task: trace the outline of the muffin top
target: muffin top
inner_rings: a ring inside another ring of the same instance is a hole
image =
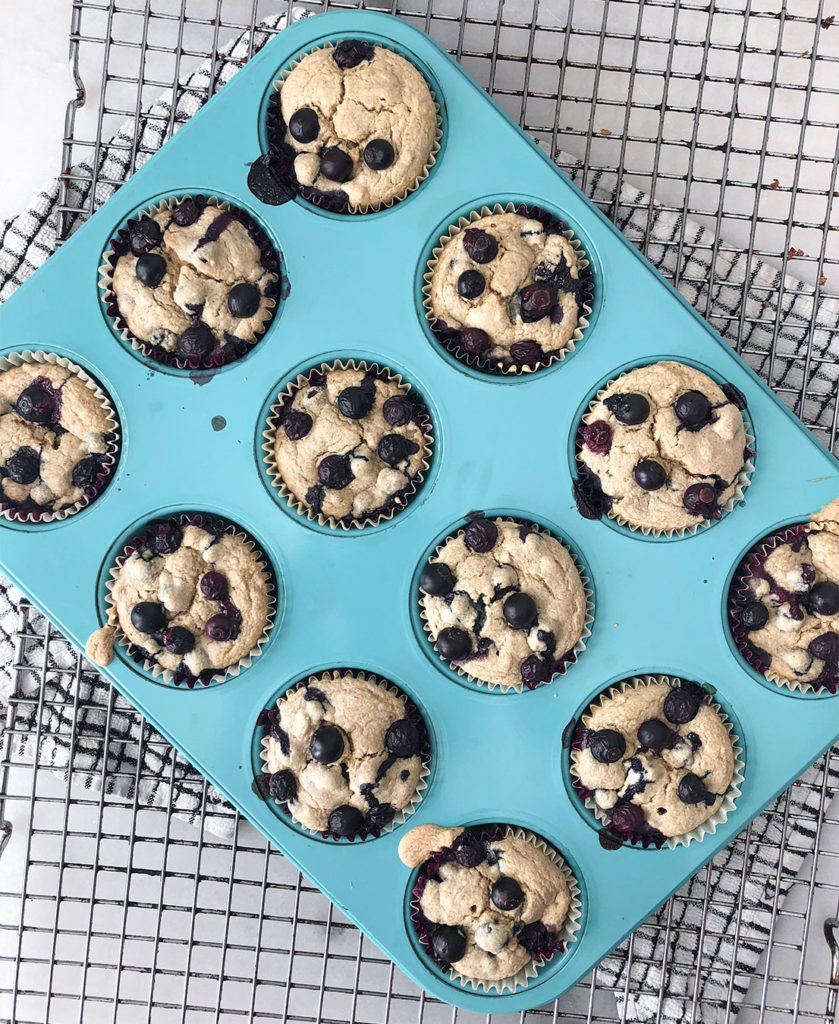
[[[429,440],[420,424],[425,418],[425,408],[407,386],[382,371],[348,368],[335,368],[310,373],[306,382],[283,397],[269,453],[287,490],[316,514],[346,522],[378,515],[405,505],[424,466]]]
[[[583,717],[582,749],[572,751],[572,769],[582,786],[590,790],[598,807],[609,816],[614,829],[631,837],[679,836],[691,831],[718,811],[734,774],[734,754],[730,733],[716,709],[710,705],[708,695],[698,684],[687,682],[672,687],[665,681],[642,683],[600,698]]]
[[[358,40],[348,40],[307,54],[283,81],[280,90],[280,108],[286,128],[284,140],[296,154],[293,167],[299,183],[322,192],[347,196],[350,207],[375,207],[390,203],[412,188],[430,162],[437,135],[438,118],[435,104],[425,79],[409,61],[390,50]]]
[[[425,870],[420,870],[419,922],[428,933],[432,955],[444,966],[452,966],[462,977],[491,982],[513,977],[535,958],[544,959],[561,947],[557,934],[565,922],[571,905],[571,892],[563,869],[531,838],[503,828],[482,837],[480,828],[460,830],[421,826],[421,845],[429,845],[435,831],[448,849],[438,854]],[[400,856],[413,845],[410,832],[400,844]]]
[[[97,395],[72,370],[48,363],[24,363],[0,372],[0,503],[22,512],[56,512],[75,505],[107,470],[107,442],[117,426]]]
[[[152,526],[118,569],[110,591],[119,626],[126,639],[150,661],[174,673],[177,681],[195,681],[201,674],[233,667],[253,650],[267,626],[269,614],[268,582],[261,557],[243,536],[192,524],[182,526],[170,521]]]
[[[446,240],[432,268],[427,303],[431,313],[445,328],[458,331],[458,351],[500,368],[531,367],[567,347],[577,328],[581,312],[583,282],[578,251],[568,240],[556,221],[546,227],[538,220],[513,212],[484,215]]]
[[[427,629],[439,654],[473,678],[504,689],[525,685],[531,688],[550,679],[560,668],[583,635],[586,617],[586,596],[580,573],[570,553],[557,538],[527,522],[475,519],[465,529],[448,538],[420,574],[420,599]]]
[[[633,369],[610,383],[585,414],[578,459],[588,472],[586,480],[600,491],[604,507],[634,527],[658,532],[687,529],[711,518],[719,518],[721,509],[735,494],[739,476],[748,457],[742,410],[746,406],[742,395],[729,384],[723,388],[701,371],[680,363],[667,361]]]
[[[364,835],[391,825],[397,812],[409,807],[423,772],[422,752],[428,746],[424,726],[417,711],[388,686],[364,675],[332,671],[289,691],[278,701],[276,710],[268,715],[267,734],[263,739],[262,759],[269,775],[269,793],[275,800],[286,805],[294,820],[312,831],[328,831],[340,836]]]
[[[748,585],[749,599],[735,604],[734,621],[746,635],[749,646],[764,671],[791,682],[809,683],[816,687],[835,686],[839,677],[839,504],[837,500],[813,517],[814,522],[809,530],[773,547],[766,556],[751,563]]]
[[[257,237],[255,226],[235,207],[225,210],[198,197],[185,199],[173,207],[142,216],[127,228],[127,240],[113,267],[112,286],[119,312],[133,336],[188,361],[222,356],[226,360],[242,354],[269,320],[276,304],[277,268],[266,241]]]

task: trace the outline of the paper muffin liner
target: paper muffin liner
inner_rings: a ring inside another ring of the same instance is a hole
[[[109,481],[119,456],[120,444],[120,423],[113,404],[104,389],[80,367],[66,358],[40,350],[26,350],[0,357],[0,373],[24,364],[47,364],[61,367],[75,374],[94,395],[106,411],[111,429],[105,436],[106,450],[102,455],[102,467],[95,480],[85,488],[83,496],[75,503],[57,511],[37,508],[33,509],[22,509],[0,496],[0,516],[10,521],[29,523],[47,523],[64,520],[85,508],[102,492]]]
[[[424,400],[401,376],[378,364],[359,360],[349,359],[321,364],[298,376],[287,384],[270,408],[262,448],[265,453],[263,459],[272,483],[280,495],[294,511],[321,525],[347,530],[372,526],[388,520],[408,506],[418,491],[429,469],[434,441],[432,421]],[[413,422],[421,429],[425,444],[419,471],[407,487],[388,498],[384,506],[361,517],[347,516],[340,519],[315,512],[305,499],[293,494],[286,485],[275,460],[274,445],[276,434],[281,425],[283,411],[300,389],[317,382],[317,378],[335,370],[347,370],[373,373],[382,382],[392,382],[405,389],[404,396],[411,399],[415,407]]]
[[[299,154],[284,140],[287,128],[280,109],[280,95],[284,81],[305,57],[320,50],[334,50],[337,43],[327,43],[312,47],[290,62],[288,66],[279,72],[279,78],[273,82],[274,92],[269,100],[266,122],[269,150],[277,176],[297,194],[318,208],[332,212],[351,215],[371,213],[388,208],[403,200],[427,178],[440,150],[442,135],[442,122],[440,105],[428,79],[416,64],[393,47],[374,39],[370,44],[389,50],[411,63],[422,77],[428,87],[436,113],[436,132],[428,160],[415,180],[400,193],[388,200],[375,204],[351,204],[337,181],[335,191],[324,192],[309,186],[300,185],[293,169],[294,158]],[[363,35],[353,37],[364,40]]]
[[[455,966],[440,961],[433,955],[432,934],[428,927],[430,923],[421,910],[420,901],[427,882],[438,870],[440,865],[454,859],[454,847],[446,847],[437,851],[420,869],[418,877],[413,887],[410,902],[411,921],[421,946],[438,967],[463,986],[494,994],[512,993],[527,986],[538,974],[540,969],[557,955],[566,955],[569,946],[577,940],[582,915],[580,887],[568,864],[560,854],[540,836],[521,828],[507,825],[484,825],[479,835],[480,841],[498,841],[505,838],[526,839],[561,869],[568,885],[570,896],[569,910],[562,927],[555,935],[556,949],[553,942],[544,953],[540,953],[515,974],[506,978],[493,981],[469,977],[458,972]]]
[[[745,490],[749,487],[754,469],[755,446],[756,440],[752,432],[751,422],[744,408],[741,412],[745,431],[745,461],[734,482],[735,486],[734,494],[724,505],[719,507],[713,519],[698,519],[694,525],[680,529],[664,529],[633,524],[610,507],[606,507],[606,515],[622,526],[646,536],[682,537],[695,535],[700,528],[708,528],[724,514],[731,512],[744,497]],[[609,387],[627,375],[630,371],[626,371],[606,383],[598,392],[589,404],[588,410],[584,415],[575,440],[576,460],[579,473],[581,467],[593,476],[596,476],[579,457],[582,447],[582,426],[591,422],[596,418],[594,408],[602,399]]]
[[[252,662],[261,652],[273,627],[277,602],[274,576],[268,561],[253,539],[233,523],[220,516],[204,513],[182,513],[149,522],[133,540],[124,546],[122,552],[116,559],[116,566],[109,569],[109,578],[106,583],[106,622],[117,628],[117,641],[132,660],[139,664],[156,679],[179,686],[184,683],[189,690],[200,684],[206,686],[213,681],[225,682],[250,666]],[[122,566],[133,552],[144,545],[154,527],[162,524],[173,524],[183,529],[191,525],[219,535],[228,534],[242,540],[257,559],[257,568],[267,593],[266,619],[262,633],[250,651],[235,664],[222,669],[202,671],[197,677],[179,673],[163,667],[149,658],[147,653],[130,642],[121,630],[118,613],[113,596],[113,588]]]
[[[586,600],[586,612],[581,636],[571,649],[555,661],[553,673],[549,679],[534,686],[527,686],[520,680],[514,683],[491,683],[473,676],[460,664],[449,661],[437,652],[427,619],[421,596],[419,601],[420,617],[426,637],[442,662],[473,683],[491,690],[500,689],[503,694],[512,690],[519,694],[526,688],[531,690],[550,684],[557,674],[562,675],[567,671],[568,666],[576,662],[580,654],[586,647],[586,641],[591,634],[591,625],[594,619],[593,591],[590,586],[590,579],[586,576],[576,555],[564,540],[556,536],[549,530],[528,520],[499,516],[492,519],[493,523],[511,522],[520,526],[526,524],[535,532],[544,534],[561,543],[572,559],[583,586]],[[466,527],[462,527],[454,533],[447,536],[436,546],[433,557],[439,557],[441,550],[449,539],[465,534]]]
[[[583,338],[583,332],[589,325],[588,316],[592,313],[593,283],[590,265],[580,241],[558,218],[536,206],[520,203],[508,202],[505,206],[497,203],[490,207],[484,206],[458,218],[457,224],[450,227],[435,246],[423,277],[422,289],[424,314],[434,335],[443,346],[460,361],[471,367],[493,375],[517,376],[536,372],[564,359]],[[579,256],[580,277],[585,285],[578,311],[577,327],[563,348],[550,353],[543,353],[544,358],[532,364],[507,364],[489,357],[467,353],[459,345],[459,329],[451,328],[432,311],[431,304],[431,285],[433,273],[441,252],[450,239],[481,218],[505,213],[515,213],[528,218],[539,220],[544,226],[557,225]]]
[[[743,772],[745,767],[740,738],[734,731],[733,723],[705,686],[701,686],[706,693],[705,703],[716,711],[728,731],[732,746],[734,758],[732,778],[718,810],[694,829],[681,835],[656,839],[648,835],[623,835],[613,831],[616,846],[628,843],[635,846],[675,849],[680,846],[687,846],[694,841],[701,841],[706,835],[715,833],[717,828],[726,821],[729,813],[734,810],[744,778]],[[586,711],[581,715],[572,746],[570,760],[570,771],[574,790],[579,799],[583,800],[585,806],[605,828],[609,828],[610,817],[608,812],[598,806],[587,788],[583,785],[576,772],[577,753],[581,749],[580,742],[582,729],[588,728],[587,722],[591,721],[591,709],[606,699],[612,698],[630,689],[664,683],[673,688],[684,682],[680,677],[661,675],[645,675],[633,677],[612,686],[591,701]]]
[[[260,793],[266,801],[272,802],[302,830],[309,835],[332,839],[336,842],[362,842],[391,832],[415,813],[424,796],[430,773],[431,751],[427,726],[417,705],[391,681],[371,673],[348,668],[330,670],[306,677],[287,689],[277,701],[274,708],[263,710],[257,721],[257,726],[264,728],[266,732],[261,741],[260,758],[266,774],[260,778],[265,791]],[[408,805],[396,811],[394,818],[390,824],[381,829],[373,829],[347,836],[342,836],[328,830],[315,830],[307,828],[297,819],[288,805],[272,798],[268,791],[270,776],[268,772],[268,748],[271,742],[270,727],[278,707],[287,696],[296,690],[310,685],[342,678],[348,675],[373,682],[401,701],[405,707],[406,717],[411,721],[422,725],[424,741],[420,754],[422,765],[416,789]]]
[[[743,560],[734,578],[729,592],[728,609],[729,627],[738,650],[749,665],[779,687],[802,693],[820,693],[826,691],[832,694],[839,692],[839,678],[817,686],[810,682],[786,678],[763,666],[762,660],[748,639],[749,633],[739,625],[739,609],[753,597],[748,582],[753,578],[755,569],[762,565],[774,549],[781,544],[793,542],[797,539],[803,539],[808,533],[821,531],[825,525],[821,523],[799,523],[774,532],[754,546]]]
[[[184,370],[214,370],[240,359],[258,342],[274,318],[282,282],[281,257],[262,228],[245,210],[212,196],[186,194],[166,199],[152,204],[127,220],[110,241],[110,246],[103,254],[103,263],[98,267],[100,298],[109,318],[116,328],[121,338],[134,350],[162,364]],[[248,340],[231,336],[219,350],[199,358],[189,358],[133,335],[119,309],[118,298],[113,289],[113,274],[118,259],[131,251],[129,239],[130,228],[139,221],[150,218],[164,211],[171,211],[189,198],[202,209],[208,206],[216,207],[222,212],[233,212],[260,250],[262,267],[268,272],[271,291],[265,293],[267,313],[257,331]]]

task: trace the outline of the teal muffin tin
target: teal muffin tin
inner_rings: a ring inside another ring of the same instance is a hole
[[[128,659],[117,656],[106,671],[119,690],[416,983],[443,1001],[481,1012],[516,1011],[549,1002],[572,986],[748,823],[839,735],[839,696],[797,694],[762,681],[738,656],[726,631],[725,610],[729,582],[740,557],[761,537],[822,507],[839,492],[838,465],[767,388],[549,160],[428,36],[392,16],[363,13],[325,13],[293,24],[268,45],[0,309],[0,353],[41,349],[64,355],[96,376],[115,402],[122,426],[122,450],[110,485],[89,507],[59,523],[0,523],[0,568],[80,647],[104,619],[100,581],[118,542],[163,512],[216,511],[251,533],[272,564],[279,598],[276,622],[260,658],[222,685],[190,689],[161,684]],[[656,542],[580,517],[572,502],[569,454],[584,399],[621,368],[667,356],[700,365],[744,392],[758,449],[756,468],[743,505],[695,536]],[[430,73],[442,108],[444,141],[434,170],[416,191],[390,209],[361,217],[325,213],[300,200],[272,208],[257,201],[246,187],[249,165],[266,145],[261,121],[272,82],[293,57],[321,42],[354,36],[385,40]],[[157,197],[193,193],[229,198],[252,214],[282,252],[290,290],[265,335],[246,357],[211,375],[175,373],[146,360],[116,340],[98,296],[97,269],[115,229]],[[432,543],[475,508],[519,514],[560,530],[591,578],[595,601],[592,634],[576,663],[537,691],[501,694],[458,683],[429,657],[416,618],[415,570]],[[738,723],[746,774],[736,808],[714,834],[677,849],[602,848],[596,827],[567,792],[563,734],[569,721],[611,682],[639,673],[666,673],[712,684]],[[256,716],[278,693],[310,672],[347,664],[393,680],[426,717],[433,747],[429,785],[415,814],[391,832],[361,843],[326,841],[299,831],[253,790]],[[449,359],[426,329],[417,282],[440,229],[460,212],[503,196],[554,210],[582,240],[594,270],[595,310],[575,353],[542,373],[510,379],[478,375]],[[399,862],[396,844],[410,825],[507,821],[540,834],[566,856],[580,882],[584,910],[578,940],[515,994],[483,994],[450,981],[418,948],[406,911],[414,875]],[[333,532],[279,507],[264,478],[262,436],[266,403],[297,370],[341,356],[374,361],[398,371],[427,399],[436,439],[431,471],[409,509],[373,528]]]

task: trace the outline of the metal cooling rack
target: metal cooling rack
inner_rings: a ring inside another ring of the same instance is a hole
[[[0,1022],[135,1022],[306,1021],[338,1024],[476,1022],[478,1017],[434,1002],[409,982],[246,822],[205,800],[210,789],[114,692],[100,705],[91,698],[98,677],[25,601],[13,636],[15,685],[0,749]],[[708,258],[746,251],[750,262],[764,256],[805,283],[802,293],[836,299],[839,291],[839,219],[836,208],[839,35],[839,8],[833,0],[730,0],[728,4],[661,0],[395,0],[365,5],[406,17],[441,42],[584,188],[603,171],[643,190],[649,219],[653,206],[711,229]],[[228,59],[218,48],[265,16],[284,11],[288,0],[72,0],[70,56],[79,92],[67,110],[60,205],[66,231],[78,214],[78,194],[86,194],[83,216],[110,194],[108,177],[95,171],[104,141],[208,57],[216,73]],[[806,858],[796,886],[759,937],[743,938],[736,918],[731,948],[762,954],[737,1020],[751,1022],[834,1021],[839,980],[839,817],[829,811],[828,775],[839,772],[839,747],[820,760],[810,794],[822,811],[813,855]],[[675,896],[647,927],[663,936],[662,955],[651,961],[634,937],[612,960],[627,969],[618,984],[600,968],[558,1003],[519,1015],[519,1024],[541,1021],[609,1022],[626,1019],[626,999],[654,1007],[649,1020],[665,1020],[676,975],[690,978],[680,1020],[731,1021],[736,955],[724,964],[702,953],[682,964],[670,954],[679,939],[703,949],[715,937],[713,911],[721,902],[712,868],[704,868],[688,895]],[[812,348],[790,361],[781,312],[776,313],[766,374],[775,388],[806,419],[809,399],[828,404],[827,417],[808,425],[835,450],[839,404],[817,372],[825,358]],[[770,851],[779,865],[801,841],[790,791],[771,808],[779,834]],[[744,302],[727,316],[709,318],[748,358],[753,321]],[[709,315],[716,281],[689,278],[682,264],[684,234],[675,231],[671,242],[641,236],[637,244],[673,249],[676,284],[706,286]],[[108,750],[93,771],[60,770],[60,745],[73,752]],[[181,820],[171,794],[191,789],[196,812],[192,824]],[[720,974],[721,998],[699,1004],[700,979]],[[132,168],[147,155],[136,133],[122,144]],[[751,826],[736,840],[743,852],[755,841]],[[163,773],[148,776],[142,766],[153,754]],[[314,11],[358,3],[299,4]],[[620,214],[618,200],[600,205],[612,217]],[[771,868],[767,882],[777,887],[781,868]],[[140,730],[138,746],[125,723]]]

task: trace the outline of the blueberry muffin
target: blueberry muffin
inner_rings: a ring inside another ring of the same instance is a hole
[[[287,809],[293,819],[308,830],[333,834],[337,838],[366,837],[401,821],[418,799],[418,790],[428,758],[428,742],[425,726],[415,706],[386,683],[359,673],[335,671],[311,678],[285,694],[261,720],[265,730],[261,753],[269,796]]]
[[[729,607],[730,619],[734,636],[747,659],[760,671],[775,680],[817,690],[826,689],[834,693],[839,689],[839,503],[838,499],[810,518],[812,523],[790,528],[762,541],[747,559],[734,584],[733,599]]]
[[[399,843],[399,855],[408,867],[422,866],[413,893],[412,920],[424,947],[438,966],[468,981],[491,984],[535,974],[527,969],[550,959],[573,936],[570,917],[572,906],[571,877],[558,854],[536,837],[502,826],[485,826],[463,829],[423,825],[411,830]]]
[[[579,511],[588,518],[597,518],[605,512],[633,528],[655,533],[682,531],[719,517],[744,482],[743,471],[750,456],[742,413],[745,397],[729,383],[721,387],[703,372],[681,363],[666,361],[633,369],[610,383],[590,406],[579,432],[578,455],[580,477],[574,488]]]
[[[85,504],[102,489],[113,466],[117,426],[113,412],[73,368],[46,362],[24,362],[0,371],[0,509],[15,518],[44,518]]]
[[[446,540],[420,573],[420,601],[426,629],[439,655],[465,674],[494,688],[535,688],[576,659],[575,648],[587,634],[587,598],[581,574],[570,552],[556,537],[526,521],[474,518],[466,528]]]
[[[279,277],[279,258],[265,235],[244,211],[198,196],[155,207],[131,221],[113,241],[104,297],[119,326],[126,328],[147,354],[160,361],[185,367],[224,365],[244,355],[264,331],[276,306]]]
[[[571,754],[572,776],[580,796],[593,799],[598,814],[623,839],[660,845],[668,838],[686,835],[717,813],[733,779],[735,758],[731,733],[704,689],[694,682],[653,679],[634,683],[622,691],[612,690],[595,701],[584,715]]]
[[[582,253],[567,238],[560,223],[538,211],[520,207],[521,212],[498,212],[479,217],[462,230],[451,229],[431,263],[426,288],[426,307],[436,331],[455,354],[490,372],[520,372],[547,364],[572,347],[589,282]]]
[[[329,199],[334,207],[363,212],[390,204],[417,186],[432,164],[439,134],[437,106],[424,77],[407,59],[388,49],[359,40],[347,40],[309,53],[283,78],[269,118],[269,139],[290,150],[294,177],[307,198]]]
[[[432,439],[427,410],[412,388],[378,367],[335,364],[312,371],[283,394],[273,411],[267,434],[266,461],[275,483],[311,516],[320,516],[332,525],[361,526],[402,509],[414,493],[426,468]]]
[[[135,660],[164,671],[176,684],[204,683],[237,667],[243,660],[255,654],[269,626],[273,608],[265,562],[250,540],[223,521],[207,516],[173,518],[152,524],[118,560],[109,589],[109,622],[89,638],[85,653],[98,665],[110,664],[117,629],[125,639]]]

